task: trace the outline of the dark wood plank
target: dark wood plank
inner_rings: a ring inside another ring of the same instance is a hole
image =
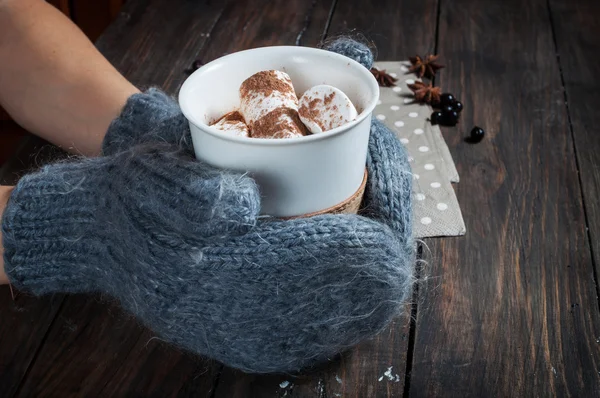
[[[67,296],[46,339],[29,371],[25,380],[17,396],[28,397],[69,397],[73,396],[84,397],[97,396],[100,388],[112,380],[118,369],[118,365],[125,359],[141,334],[141,329],[131,317],[121,312],[117,305],[112,305],[96,297],[92,298],[80,295]]]
[[[97,47],[102,53],[123,75],[140,88],[157,86],[174,95],[187,76],[185,72],[196,58],[210,36],[215,24],[219,19],[228,2],[202,1],[170,0],[130,0],[123,7],[118,17],[96,42]],[[229,40],[234,41],[232,35]]]
[[[439,32],[439,52],[444,55],[446,67],[438,81],[445,90],[455,93],[465,104],[460,127],[444,131],[462,178],[456,189],[467,226],[467,235],[462,238],[431,241],[430,282],[423,295],[418,317],[410,390],[410,396],[485,397],[508,396],[598,396],[600,392],[598,334],[600,323],[588,241],[573,148],[546,1],[541,0],[473,1],[442,1]],[[474,123],[486,128],[487,136],[482,143],[471,147],[461,140]]]
[[[15,185],[21,176],[27,173],[38,169],[45,164],[50,162],[64,159],[68,156],[65,152],[42,139],[34,136],[23,130],[18,129],[19,132],[24,134],[19,145],[14,150],[9,160],[0,169],[0,185]]]
[[[154,397],[161,398],[178,396],[179,397],[210,398],[213,393],[216,379],[222,366],[214,361],[175,349],[169,345],[159,340],[150,331],[145,331],[140,337],[132,350],[109,382],[97,395],[103,397]]]
[[[58,295],[40,299],[11,290],[9,286],[1,286],[0,291],[0,312],[2,319],[0,326],[0,389],[2,396],[9,397],[16,392],[48,330],[63,300],[63,295]]]
[[[220,376],[215,396],[217,398],[273,397],[279,397],[298,396],[296,392],[299,383],[313,385],[314,378],[310,376],[300,377],[289,375],[254,375],[241,372],[241,371],[229,368],[224,368]],[[312,396],[316,397],[319,396],[315,389]]]
[[[111,18],[111,22],[112,21],[116,18],[120,11],[126,0],[108,0],[109,14]]]
[[[327,397],[403,397],[405,377],[410,323],[409,313],[411,309],[407,306],[406,314],[393,321],[386,329],[374,339],[360,344],[349,352],[344,354],[338,364],[330,367],[320,376]]]
[[[357,0],[338,0],[328,33],[329,38],[343,34],[356,35],[363,35],[375,44],[377,49],[377,59],[382,61],[405,60],[416,53],[420,54],[433,52],[435,45],[435,40],[437,8],[438,2],[434,0],[411,1],[407,0],[379,0],[366,2]]]
[[[197,359],[179,353],[176,348],[170,347],[163,350],[140,351],[137,345],[145,331],[131,316],[122,313],[119,307],[96,297],[68,296],[65,301],[46,339],[21,386],[19,396],[100,396],[103,388],[119,375],[119,386],[125,391],[147,396],[166,396],[192,385],[187,376],[203,378],[193,384],[213,386],[218,364],[209,371],[198,366]],[[99,40],[98,47],[117,68],[129,79],[141,86],[157,85],[173,92],[186,77],[185,70],[198,53],[226,4],[212,5],[202,2],[156,0],[152,1],[134,0],[128,2],[115,22]],[[181,372],[185,377],[172,377],[173,372]],[[160,380],[168,380],[169,384],[161,385]],[[134,373],[129,372],[129,368],[136,368]],[[119,392],[115,392],[115,396],[124,396]]]
[[[599,100],[600,84],[597,79],[600,74],[600,63],[597,61],[600,53],[600,26],[598,22],[600,15],[600,2],[592,0],[583,0],[575,2],[564,2],[552,0],[550,4],[551,15],[567,98],[571,124],[584,196],[584,202],[596,270],[596,282],[600,273],[600,191],[600,171],[598,167],[600,163],[600,115],[593,106]]]
[[[95,41],[104,31],[110,24],[114,18],[112,13],[116,11],[113,4],[108,0],[95,1],[79,0],[71,0],[69,5],[71,18],[83,32],[87,35],[90,40]]]
[[[200,53],[200,59],[204,62],[208,62],[227,54],[245,49],[276,45],[294,45],[301,41],[303,45],[316,46],[324,30],[333,0],[317,0],[313,2],[296,0],[262,0],[256,1],[245,0],[232,2],[225,10],[213,32],[210,40]]]
[[[0,113],[0,167],[13,157],[14,157],[21,143],[29,133],[11,120],[2,120],[2,116]]]

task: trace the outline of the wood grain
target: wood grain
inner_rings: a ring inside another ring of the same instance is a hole
[[[157,338],[149,331],[145,331],[140,337],[128,356],[120,365],[112,378],[97,395],[101,397],[155,397],[159,398],[180,396],[191,397],[211,397],[214,392],[215,381],[221,368],[220,364],[208,359],[176,349]]]
[[[444,130],[462,180],[456,187],[467,227],[465,238],[431,241],[430,280],[419,309],[410,390],[410,396],[485,397],[508,396],[596,396],[600,393],[598,336],[600,324],[582,201],[568,119],[546,2],[541,0],[479,1],[442,1],[439,31],[439,48],[446,65],[438,81],[445,90],[455,93],[465,105],[460,127]],[[487,137],[478,145],[468,145],[461,140],[474,124],[479,124],[487,130]]]
[[[140,88],[146,88],[150,86],[157,86],[174,95],[187,76],[186,71],[197,57],[210,36],[215,24],[221,16],[228,2],[195,1],[177,0],[130,0],[123,7],[119,16],[96,43],[97,47],[108,60],[127,78]]]
[[[108,5],[109,13],[111,20],[111,22],[117,17],[122,7],[126,0],[108,0]]]
[[[112,305],[96,297],[75,295],[67,297],[52,326],[17,396],[24,397],[70,397],[74,396],[87,397],[98,396],[99,389],[112,381],[120,363],[125,359],[140,336],[141,330],[130,316],[123,314],[117,305]]]
[[[42,139],[29,134],[25,134],[25,131],[19,128],[16,132],[17,136],[23,134],[21,141],[14,149],[13,153],[9,160],[0,169],[0,184],[5,185],[15,185],[19,179],[21,177],[29,172],[37,170],[42,166],[50,162],[64,159],[67,155],[65,152]],[[15,123],[11,121],[10,124]]]
[[[70,0],[69,3],[70,17],[87,36],[90,40],[95,41],[112,22],[111,5],[108,0],[99,1],[77,0]]]
[[[301,41],[304,45],[316,46],[326,25],[328,12],[333,4],[333,0],[320,0],[311,2],[296,0],[275,0],[271,1],[263,0],[258,1],[244,0],[229,3],[211,35],[210,40],[200,53],[199,58],[204,62],[209,62],[226,54],[246,49],[272,45],[294,45]]]
[[[3,397],[13,396],[17,390],[46,334],[63,300],[63,295],[58,295],[40,299],[13,291],[7,286],[1,286],[0,291],[0,313],[2,317],[2,324],[0,328],[0,390]],[[12,293],[16,294],[14,299]]]
[[[19,126],[12,120],[2,120],[2,116],[0,113],[0,168],[4,164],[16,154],[16,151],[20,144],[25,138],[28,132]]]
[[[552,0],[549,4],[554,30],[558,56],[564,82],[572,132],[575,142],[575,147],[583,193],[589,231],[589,236],[594,258],[596,284],[600,273],[600,171],[598,167],[600,163],[600,115],[594,106],[599,101],[600,85],[600,64],[598,60],[600,52],[600,27],[597,22],[600,17],[600,2],[592,0],[586,0],[574,2],[564,2]],[[562,99],[557,92],[557,101]]]
[[[405,60],[416,53],[420,54],[433,52],[435,44],[436,21],[438,0],[423,0],[419,1],[401,0],[378,0],[369,2],[357,0],[338,0],[328,33],[329,38],[345,34],[363,36],[374,43],[377,49],[377,59],[382,61]]]

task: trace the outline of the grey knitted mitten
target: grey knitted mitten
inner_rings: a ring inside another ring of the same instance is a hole
[[[12,284],[35,293],[98,291],[112,295],[163,339],[246,371],[259,372],[295,371],[326,359],[361,340],[373,336],[401,312],[403,303],[409,299],[413,277],[413,243],[411,235],[411,175],[406,153],[392,132],[379,122],[373,122],[368,160],[369,178],[365,203],[369,218],[351,215],[328,215],[288,221],[255,222],[259,207],[259,194],[250,178],[218,171],[191,160],[179,150],[155,145],[137,146],[108,157],[45,167],[42,171],[22,178],[11,197],[3,220],[6,271]],[[180,145],[185,135],[174,122],[172,130],[167,122],[155,137]],[[152,140],[133,134],[123,135],[131,142]]]

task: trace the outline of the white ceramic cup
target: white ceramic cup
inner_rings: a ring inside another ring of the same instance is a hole
[[[336,205],[354,195],[359,188],[363,179],[370,131],[371,115],[379,97],[379,87],[371,72],[358,63],[344,56],[320,49],[291,46],[276,46],[247,50],[231,54],[206,64],[189,76],[180,90],[179,101],[183,113],[189,121],[195,154],[198,159],[216,167],[250,173],[259,186],[262,198],[261,213],[278,217],[296,216],[319,211]],[[239,88],[242,82],[256,72],[274,69],[288,73],[299,96],[310,87],[320,84],[328,84],[342,90],[351,100],[359,113],[356,120],[348,124],[323,133],[296,138],[282,139],[269,139],[238,137],[215,129],[208,125],[228,112],[239,109]]]

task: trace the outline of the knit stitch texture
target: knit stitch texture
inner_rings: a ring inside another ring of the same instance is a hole
[[[163,339],[184,348],[249,372],[293,372],[331,358],[337,353],[377,333],[402,311],[410,296],[413,280],[414,252],[412,235],[411,174],[406,152],[390,130],[375,120],[372,125],[368,161],[369,180],[365,197],[364,215],[327,215],[284,221],[258,219],[260,200],[256,185],[249,177],[217,170],[193,160],[185,149],[185,126],[171,122],[179,113],[168,97],[156,91],[132,97],[120,118],[113,123],[105,144],[105,154],[118,147],[113,156],[52,165],[21,179],[11,196],[2,221],[5,267],[10,280],[16,287],[39,295],[57,292],[100,292],[115,297],[128,310]],[[153,133],[148,137],[134,126],[141,125]],[[157,139],[171,144],[151,143]]]
[[[371,69],[374,62],[374,56],[369,46],[354,39],[347,37],[339,37],[332,41],[324,44],[323,48],[330,51],[344,55],[360,63],[368,69]]]
[[[173,144],[188,151],[193,152],[192,142],[188,122],[176,101],[159,89],[151,88],[145,92],[136,94],[129,97],[119,117],[110,124],[102,146],[102,155],[111,155],[127,149],[135,145],[155,142]]]

